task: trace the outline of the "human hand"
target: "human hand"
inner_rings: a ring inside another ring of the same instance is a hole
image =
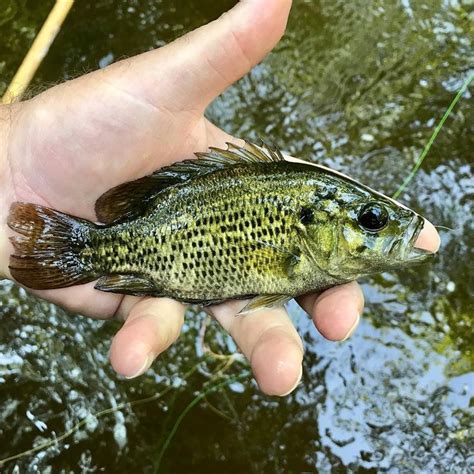
[[[273,47],[284,32],[291,0],[244,0],[216,21],[196,30],[161,49],[142,54],[52,88],[31,100],[0,110],[0,143],[2,147],[0,167],[0,187],[2,194],[0,205],[0,273],[9,277],[8,260],[13,250],[7,238],[10,233],[5,224],[10,204],[15,201],[33,202],[95,221],[94,205],[97,198],[105,191],[121,183],[138,178],[170,163],[192,157],[193,153],[236,140],[204,119],[204,110],[211,101],[262,59]],[[76,312],[95,317],[105,318],[120,317],[125,323],[112,342],[111,361],[117,372],[129,377],[141,374],[179,336],[185,309],[182,304],[165,298],[141,298],[98,292],[93,283],[63,289],[34,292],[39,296]],[[210,309],[214,316],[233,337],[250,362],[260,388],[266,393],[282,395],[292,390],[300,378],[303,352],[302,342],[283,308],[234,317],[244,303],[233,301]],[[348,336],[357,325],[363,306],[362,292],[355,282],[302,298],[298,301],[312,317],[317,328],[327,339],[340,340]],[[433,226],[425,226],[417,245],[434,251],[440,243]]]

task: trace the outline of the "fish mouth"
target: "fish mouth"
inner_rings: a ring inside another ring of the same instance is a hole
[[[427,260],[434,255],[434,252],[424,249],[415,247],[415,244],[424,226],[425,221],[420,215],[416,215],[413,219],[409,226],[406,234],[407,242],[407,251],[405,255],[404,261],[410,263],[414,263],[423,262]]]
[[[403,237],[397,239],[391,243],[388,253],[389,255],[393,255],[397,253],[401,256],[398,259],[400,263],[404,264],[409,263],[415,263],[424,262],[434,255],[434,252],[415,247],[416,242],[420,233],[424,226],[424,220],[420,215],[415,215],[409,225]]]
[[[405,259],[406,262],[413,263],[423,262],[435,255],[435,253],[424,249],[416,248],[412,248],[408,254],[407,255]]]

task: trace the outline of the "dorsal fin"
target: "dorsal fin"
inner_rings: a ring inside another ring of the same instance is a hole
[[[215,165],[219,168],[245,163],[259,164],[264,163],[282,161],[285,159],[278,148],[266,144],[262,142],[258,146],[250,142],[246,141],[244,147],[239,146],[229,142],[226,143],[228,148],[225,150],[219,148],[211,147],[209,152],[195,153],[199,159],[196,164],[205,164],[209,166]]]
[[[244,164],[259,164],[285,160],[278,148],[262,143],[258,145],[245,141],[245,146],[241,147],[227,142],[227,150],[211,147],[209,152],[196,153],[197,159],[185,160],[160,169],[150,175],[122,184],[107,191],[98,198],[95,205],[95,211],[99,221],[108,224],[143,214],[148,209],[150,204],[159,193],[170,186],[229,167]]]

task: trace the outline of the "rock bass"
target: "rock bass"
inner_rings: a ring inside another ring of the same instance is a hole
[[[15,280],[32,289],[50,289],[67,287],[97,280],[95,289],[115,293],[173,298],[182,302],[209,305],[236,298],[252,299],[242,312],[282,304],[293,297],[344,283],[365,275],[388,270],[426,259],[428,252],[414,248],[414,243],[424,224],[424,219],[412,210],[352,179],[322,166],[286,161],[277,148],[247,142],[243,148],[229,143],[227,149],[212,148],[195,159],[176,163],[137,180],[117,186],[104,194],[95,202],[98,224],[45,207],[29,203],[13,203],[7,225],[18,234],[11,238],[15,251],[10,260],[10,271]]]

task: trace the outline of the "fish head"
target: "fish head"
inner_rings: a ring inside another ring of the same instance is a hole
[[[315,225],[313,239],[316,247],[320,243],[326,250],[323,260],[317,264],[338,281],[348,281],[366,275],[402,267],[408,264],[424,262],[433,254],[425,250],[416,248],[415,243],[426,221],[419,214],[396,201],[367,187],[351,181],[338,187],[338,192],[331,204],[330,213],[327,218],[327,224],[321,233]]]

